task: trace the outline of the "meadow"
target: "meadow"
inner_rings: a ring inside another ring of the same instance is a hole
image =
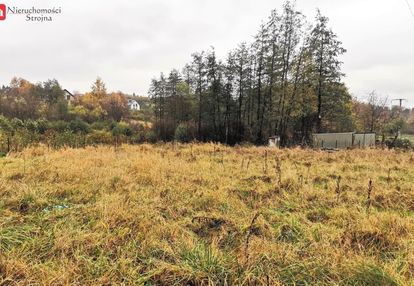
[[[414,152],[374,149],[329,152],[307,149],[271,149],[263,147],[229,147],[212,144],[197,144],[177,145],[171,144],[125,146],[115,148],[108,146],[53,150],[42,146],[29,148],[0,159],[0,285],[414,285]]]

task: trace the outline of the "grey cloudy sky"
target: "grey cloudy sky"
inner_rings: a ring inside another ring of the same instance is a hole
[[[7,84],[13,76],[19,76],[34,82],[55,78],[68,90],[87,91],[96,77],[101,75],[109,90],[120,90],[128,93],[147,94],[151,78],[174,68],[182,68],[190,59],[191,53],[214,46],[219,57],[224,58],[228,51],[244,40],[250,43],[261,22],[269,16],[271,9],[282,7],[283,0],[154,0],[118,1],[96,0],[87,1],[9,0],[0,0],[4,5],[22,8],[62,7],[62,14],[54,16],[53,22],[38,23],[25,21],[25,17],[20,15],[7,15],[6,21],[0,21],[0,84]],[[370,89],[393,98],[408,98],[407,105],[414,106],[414,16],[410,14],[406,0],[349,0],[345,1],[331,0],[297,0],[297,7],[311,20],[317,8],[330,19],[330,24],[348,51],[343,58],[346,76],[345,81],[353,95],[362,99]],[[414,7],[414,0],[407,0]]]

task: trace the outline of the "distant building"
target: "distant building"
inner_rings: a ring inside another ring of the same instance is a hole
[[[64,96],[65,100],[67,100],[69,102],[73,101],[75,97],[74,96],[73,94],[66,89],[64,89],[63,92],[64,92]]]
[[[269,136],[268,145],[270,147],[279,147],[280,145],[280,137],[278,136],[271,136],[270,138]]]
[[[362,148],[375,146],[375,133],[360,133],[348,132],[346,133],[317,133],[313,134],[313,145],[315,148],[334,149],[344,149],[353,147],[357,147]]]
[[[132,99],[128,99],[128,106],[130,110],[135,110],[137,111],[141,109],[140,105],[137,101]]]

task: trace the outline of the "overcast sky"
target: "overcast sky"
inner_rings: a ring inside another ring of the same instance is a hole
[[[224,59],[228,51],[244,41],[250,43],[261,22],[269,16],[271,9],[282,7],[283,0],[141,0],[131,1],[81,0],[61,1],[0,0],[4,5],[22,8],[62,7],[62,14],[54,16],[53,22],[34,23],[25,21],[25,15],[7,15],[6,21],[0,21],[0,84],[7,84],[14,75],[35,82],[56,78],[67,90],[87,91],[97,76],[101,76],[110,91],[120,90],[127,93],[147,94],[151,78],[158,76],[161,71],[167,73],[173,68],[182,68],[185,63],[189,62],[191,53],[214,46],[219,57]],[[410,12],[406,1],[414,8],[414,0],[296,0],[297,6],[311,21],[318,7],[330,20],[330,25],[348,51],[343,58],[343,69],[346,74],[345,82],[353,95],[362,98],[372,89],[391,98],[408,98],[407,105],[414,106],[414,17]]]

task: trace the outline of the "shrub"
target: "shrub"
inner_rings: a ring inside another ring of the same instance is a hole
[[[400,138],[393,140],[392,140],[387,140],[385,141],[386,145],[390,148],[411,149],[414,147],[409,139]]]
[[[180,141],[178,142],[186,143],[190,141],[191,139],[189,135],[188,129],[186,125],[180,124],[179,124],[176,129],[175,132],[175,137],[174,135],[175,140]]]
[[[102,130],[93,130],[89,135],[88,133],[87,142],[90,144],[112,144],[113,140],[113,139],[110,132]]]
[[[48,130],[50,126],[49,127],[49,122],[47,120],[43,119],[39,119],[38,121],[37,119],[37,131],[39,134],[43,134]]]
[[[59,121],[51,122],[50,127],[52,129],[60,133],[62,133],[68,130],[69,127],[67,122],[60,120]]]
[[[155,132],[151,130],[145,133],[145,141],[146,141],[150,143],[156,143],[157,141],[157,136]]]
[[[78,119],[77,119],[75,120],[74,120],[69,123],[69,127],[72,132],[77,133],[88,133],[90,129],[90,128],[89,124],[88,124],[82,120]]]
[[[108,125],[104,122],[100,121],[96,121],[94,122],[90,125],[91,129],[96,130],[104,130],[107,126]]]

